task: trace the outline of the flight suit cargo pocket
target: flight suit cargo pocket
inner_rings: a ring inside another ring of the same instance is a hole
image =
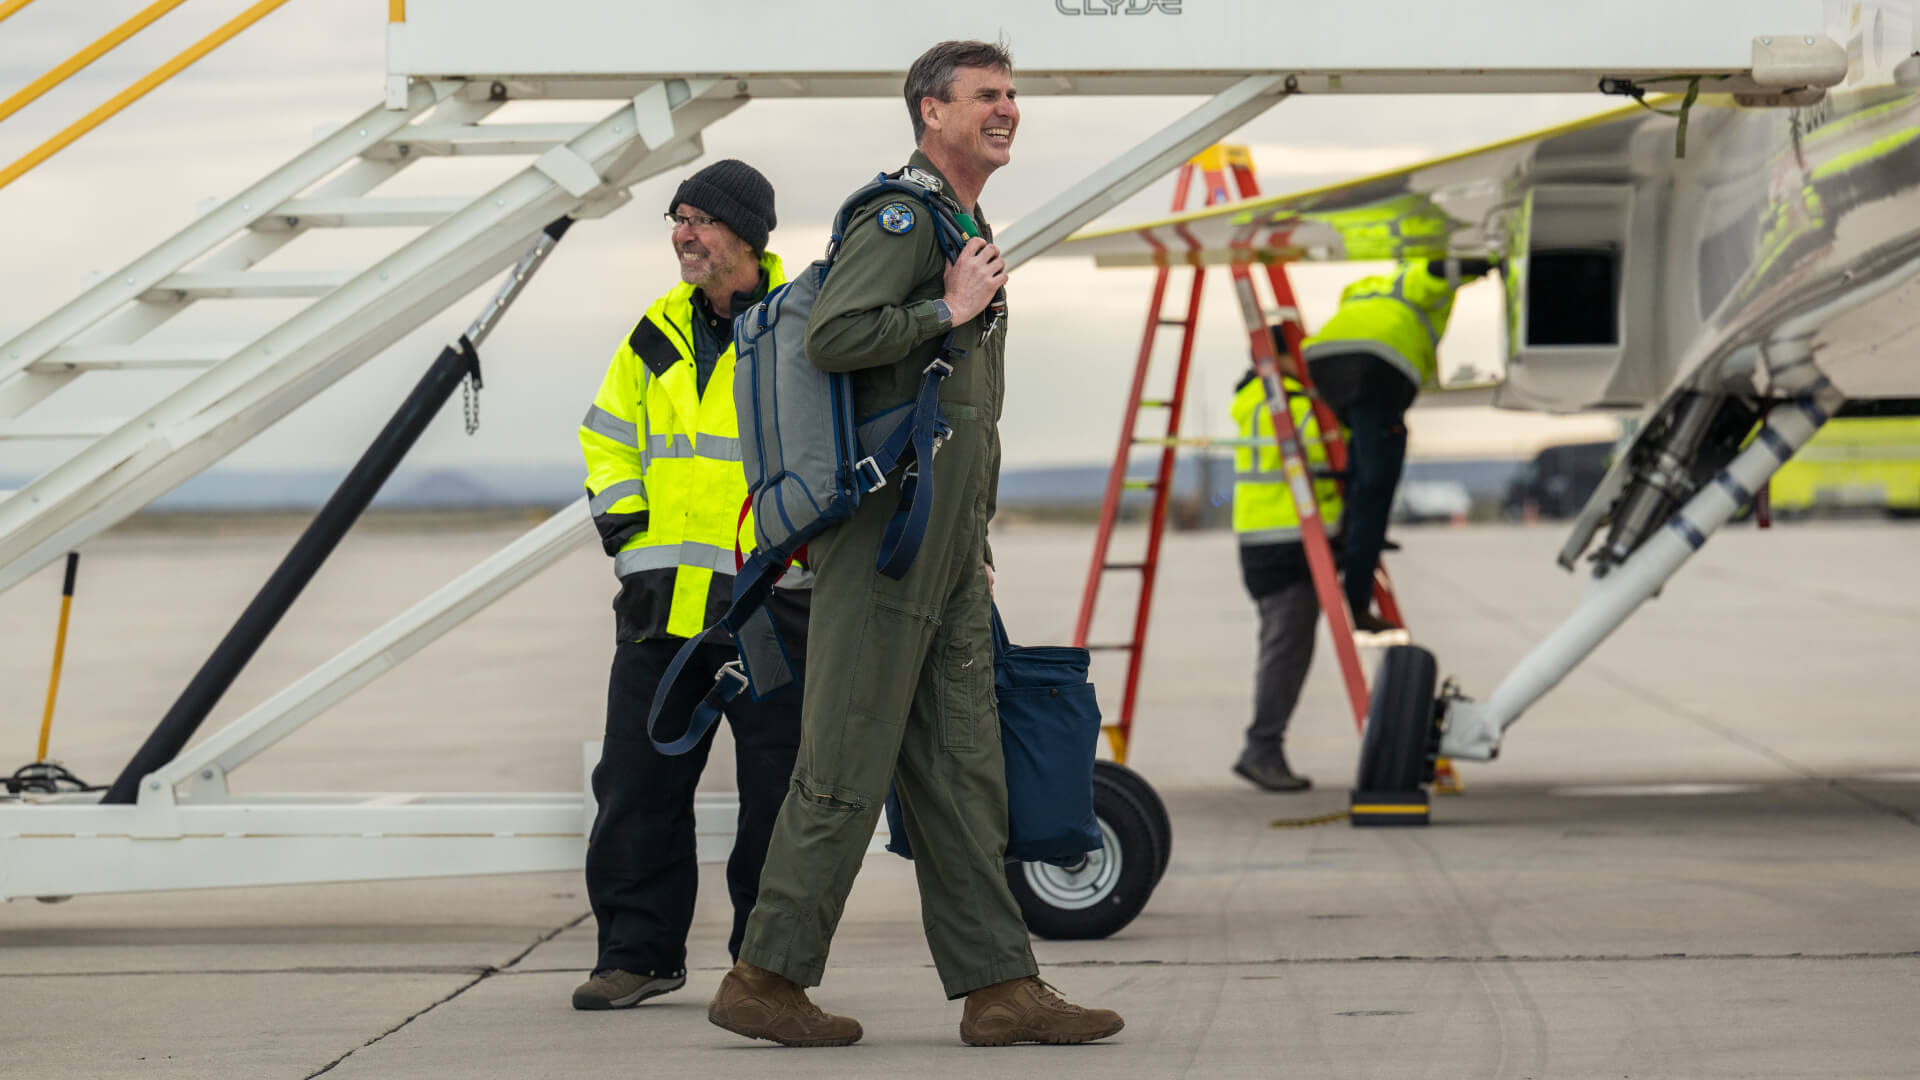
[[[852,691],[845,704],[845,711],[894,727],[904,725],[921,679],[930,644],[940,626],[940,619],[931,610],[914,603],[876,594],[871,598],[862,625],[858,658],[848,679]],[[810,632],[817,638],[828,632],[817,621]]]
[[[979,737],[979,712],[991,707],[992,660],[980,649],[971,647],[965,641],[955,640],[947,643],[942,660],[941,675],[943,684],[940,709],[940,735],[942,748],[948,750],[969,750],[974,748]]]

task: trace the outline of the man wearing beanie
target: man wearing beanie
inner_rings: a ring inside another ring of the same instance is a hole
[[[752,547],[753,525],[740,514],[747,495],[734,402],[732,319],[785,280],[781,260],[764,249],[776,222],[773,187],[757,170],[735,159],[709,165],[681,183],[665,214],[682,281],[656,300],[618,348],[579,431],[592,517],[621,586],[614,603],[616,630],[603,749],[591,782],[597,806],[585,867],[588,895],[598,928],[598,956],[590,978],[573,992],[573,1006],[585,1010],[626,1008],[684,985],[686,945],[697,888],[694,795],[715,731],[682,757],[656,752],[645,727],[655,689],[682,644],[724,613],[730,600],[736,538]],[[743,694],[727,710],[735,747],[739,816],[726,876],[735,915],[728,950],[737,957],[772,827],[794,766],[801,726],[798,700],[752,702]],[[781,581],[768,607],[798,659],[804,652],[811,575],[795,567]],[[704,649],[694,662],[709,679],[735,655],[725,645]]]

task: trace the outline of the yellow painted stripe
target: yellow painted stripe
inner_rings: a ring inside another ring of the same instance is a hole
[[[1127,756],[1127,740],[1117,725],[1104,725],[1102,730],[1108,738],[1116,763],[1125,764]]]
[[[1842,173],[1885,156],[1920,137],[1920,127],[1907,129],[1881,138],[1870,144],[1839,155],[1816,166],[1810,174],[1810,181],[1817,182]]]
[[[0,188],[3,188],[123,109],[282,5],[287,0],[261,0],[173,58],[0,172]]]
[[[0,22],[4,20],[29,4],[33,0],[5,0],[0,3]]]
[[[7,118],[64,81],[187,0],[157,0],[151,4],[16,93],[0,103],[0,120]]]
[[[1357,178],[1277,196],[1263,196],[1250,200],[1219,204],[1204,210],[1097,231],[1078,233],[1068,238],[1068,242],[1132,233],[1145,229],[1166,227],[1214,217],[1280,207],[1290,203],[1410,174],[1414,172],[1468,159],[1476,156],[1599,126],[1640,114],[1644,110],[1638,105],[1629,105],[1584,118],[1444,156]],[[1649,96],[1649,105],[1677,104],[1681,95]],[[1714,100],[1715,104],[1732,101],[1724,95],[1702,95],[1695,108]]]
[[[1352,814],[1391,814],[1398,815],[1422,813],[1429,813],[1430,803],[1404,805],[1388,804],[1356,804],[1349,809]]]
[[[405,23],[405,0],[389,0],[389,21],[393,23]]]

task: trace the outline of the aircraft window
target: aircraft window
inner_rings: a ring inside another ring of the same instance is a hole
[[[1617,253],[1610,249],[1536,250],[1530,253],[1527,272],[1528,304],[1526,341],[1531,346],[1605,346],[1618,345],[1616,271]]]

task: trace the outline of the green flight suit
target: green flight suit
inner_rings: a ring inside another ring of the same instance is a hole
[[[893,782],[915,860],[927,941],[949,999],[987,985],[1038,973],[1023,919],[1004,879],[1007,797],[993,680],[986,528],[994,510],[1000,456],[997,429],[1003,399],[1005,322],[985,336],[986,313],[958,327],[954,346],[965,351],[940,389],[943,412],[955,432],[933,462],[933,506],[923,547],[902,580],[885,577],[874,568],[884,528],[898,506],[898,478],[864,499],[854,517],[810,542],[813,590],[800,750],[791,788],[779,813],[739,958],[808,986],[820,984],[836,926]],[[885,193],[853,214],[838,259],[815,302],[807,334],[808,357],[821,369],[852,372],[857,411],[863,418],[912,399],[945,334],[932,301],[943,296],[946,264],[924,206],[905,201],[914,223],[904,233],[881,227],[881,210],[902,200]],[[931,162],[916,151],[912,166],[938,177]],[[898,230],[899,210],[886,218]]]

